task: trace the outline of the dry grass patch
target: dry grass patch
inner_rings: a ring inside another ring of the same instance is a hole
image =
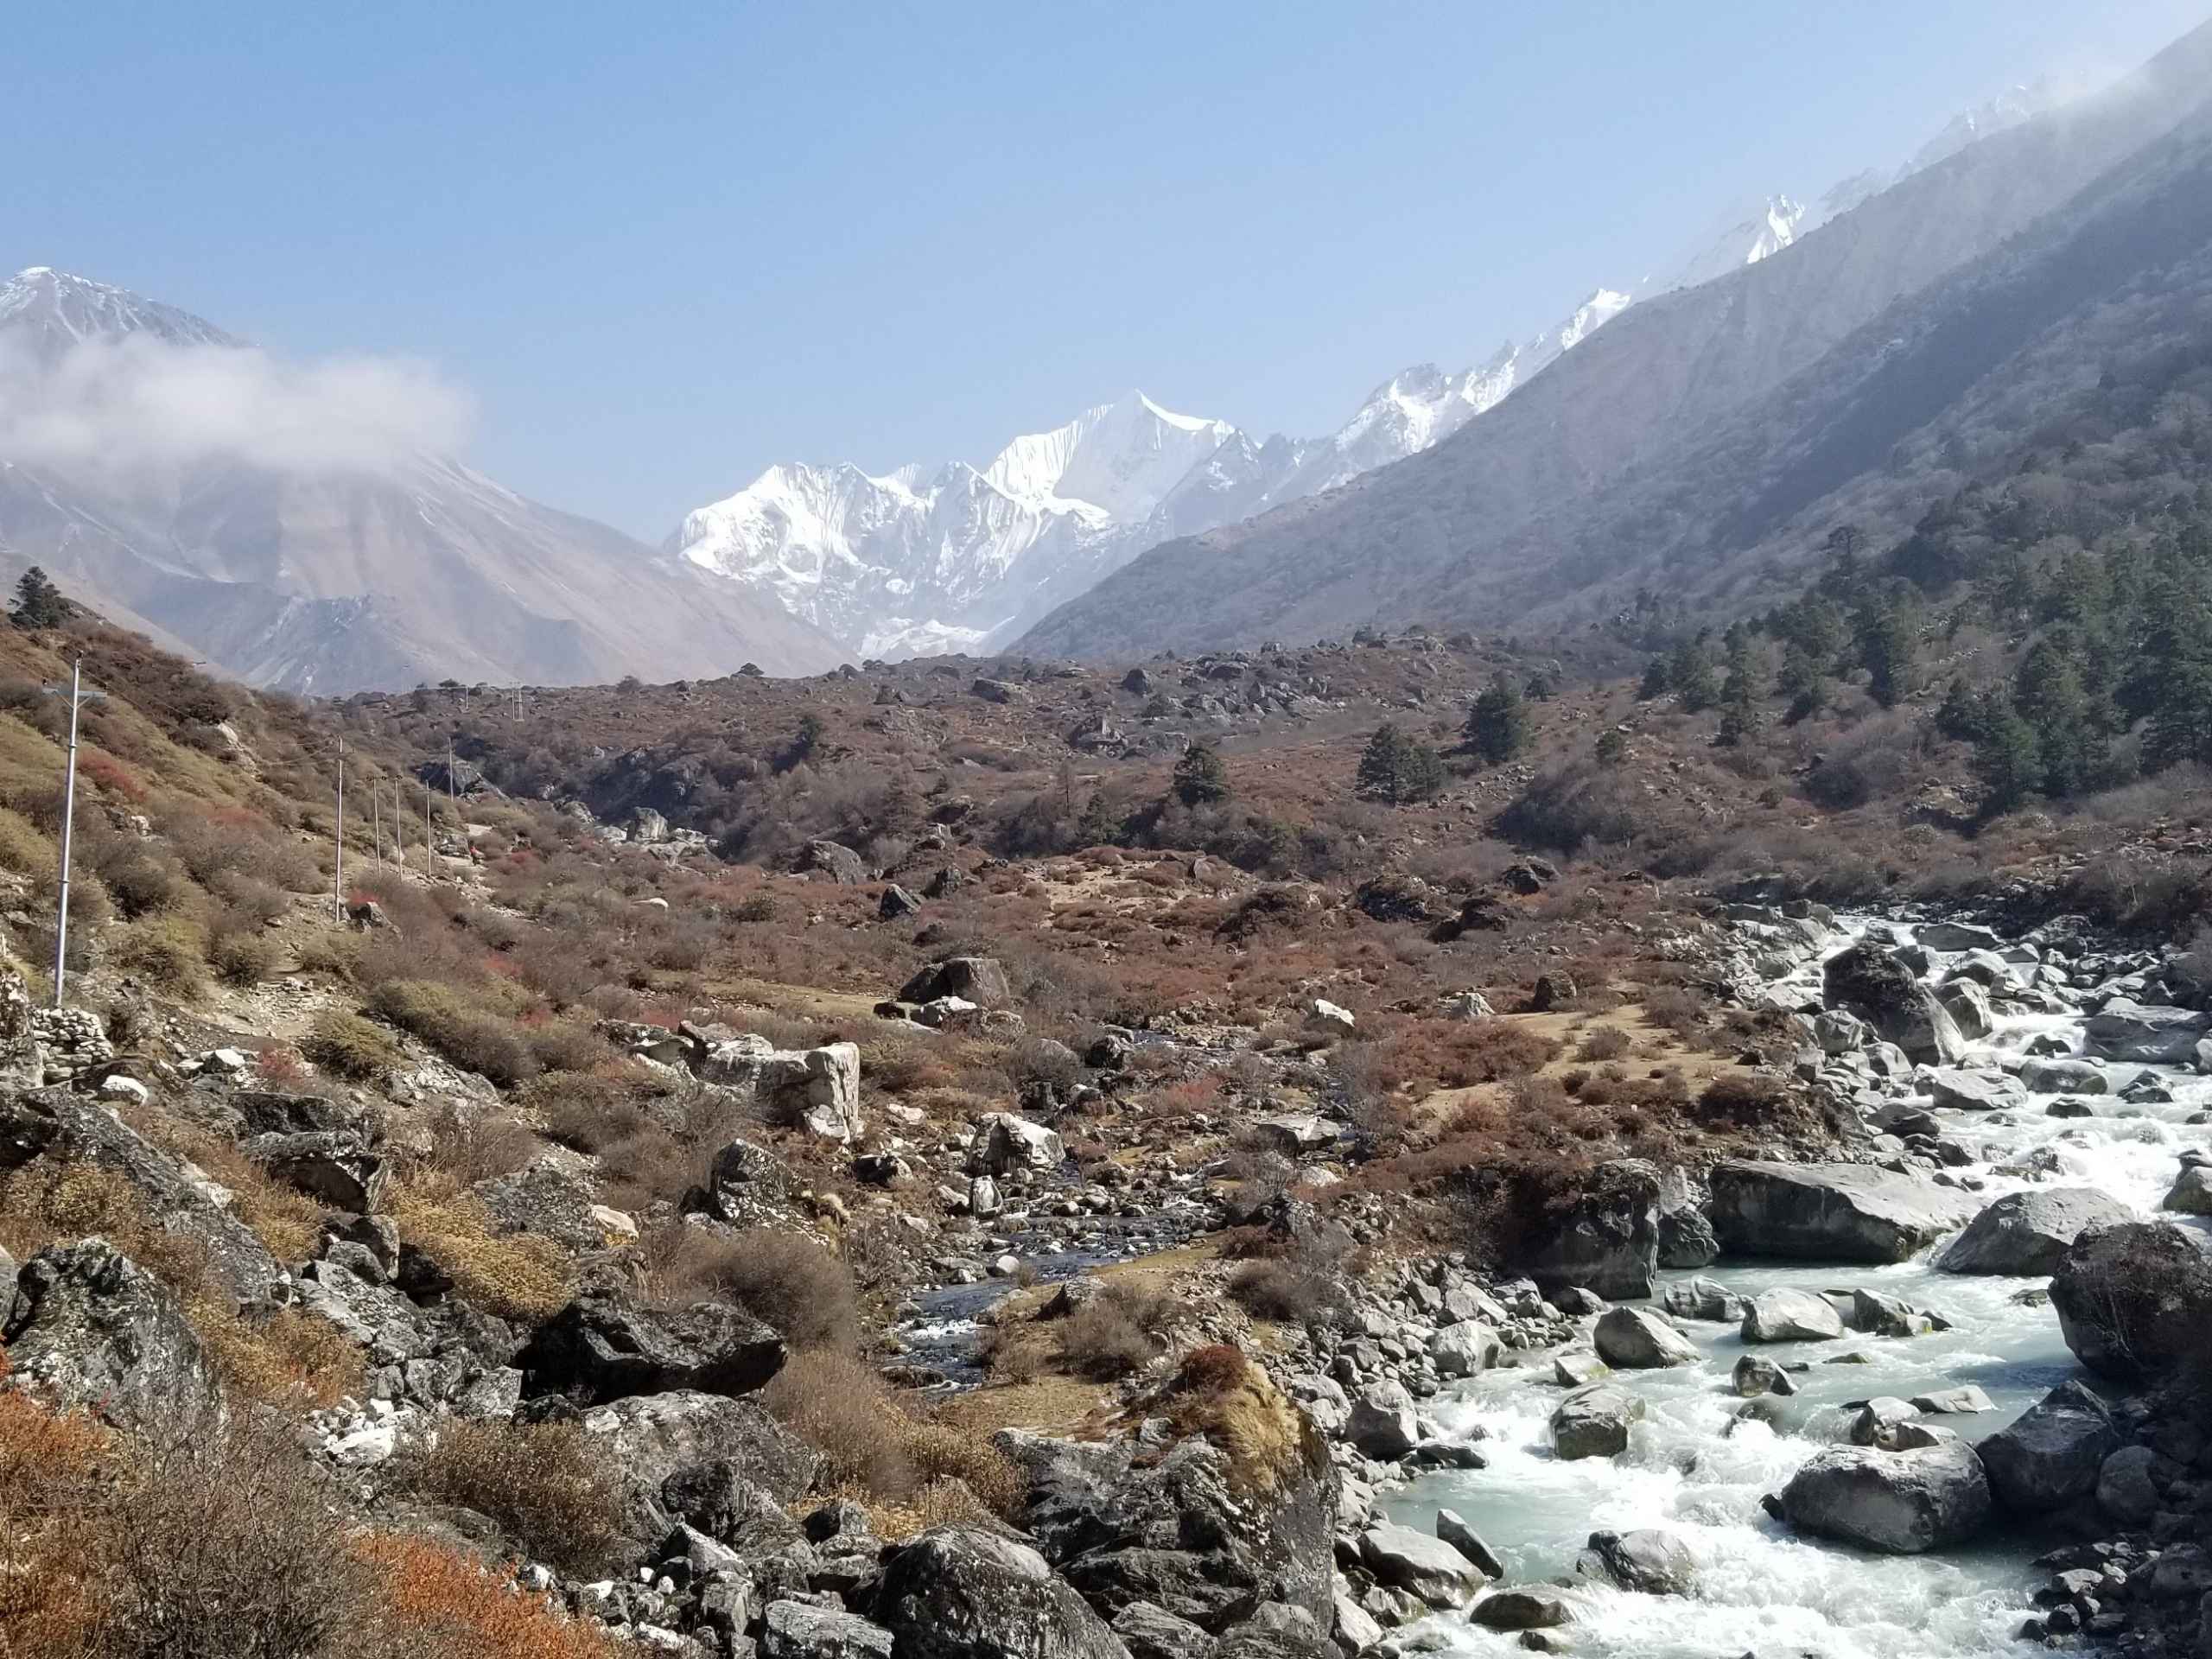
[[[1327,1451],[1313,1424],[1238,1348],[1227,1344],[1215,1344],[1193,1351],[1161,1394],[1172,1423],[1180,1434],[1203,1436],[1227,1454],[1232,1479],[1249,1492],[1276,1491],[1301,1471],[1312,1474],[1327,1465]]]
[[[558,1247],[543,1237],[523,1234],[501,1234],[487,1209],[448,1174],[432,1171],[393,1185],[389,1206],[405,1242],[418,1249],[453,1280],[460,1294],[501,1317],[536,1324],[546,1319],[573,1299],[576,1288],[573,1268]]]

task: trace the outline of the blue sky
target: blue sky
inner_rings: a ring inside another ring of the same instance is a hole
[[[969,460],[1135,385],[1173,408],[1305,435],[1329,430],[1389,372],[1427,359],[1459,368],[1560,314],[1599,281],[1622,284],[1667,264],[1726,209],[1902,158],[1959,108],[2038,73],[2107,78],[2206,16],[2212,0],[1865,0],[1821,8],[1719,0],[1694,3],[861,5],[387,4],[372,7],[45,6],[16,10],[0,60],[0,265],[55,264],[184,305],[288,355],[365,352],[423,357],[473,391],[480,410],[469,459],[522,491],[658,541],[686,507],[736,488],[772,460]]]

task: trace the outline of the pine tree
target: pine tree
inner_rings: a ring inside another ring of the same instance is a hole
[[[1594,747],[1594,757],[1599,764],[1610,768],[1624,764],[1629,755],[1629,746],[1626,737],[1618,727],[1609,728],[1599,736]]]
[[[1818,712],[1826,701],[1827,688],[1822,663],[1827,659],[1818,659],[1798,640],[1793,638],[1785,646],[1776,683],[1777,690],[1790,701],[1784,719],[1794,725]]]
[[[1720,686],[1706,633],[1682,641],[1675,647],[1669,664],[1669,677],[1683,711],[1696,714],[1713,708],[1719,700]]]
[[[2018,805],[2037,788],[2043,776],[2043,762],[2034,729],[2012,709],[2008,701],[1998,698],[1984,714],[1984,736],[1977,742],[1973,766],[1983,791],[1983,811],[1993,816]]]
[[[1655,655],[1647,664],[1637,694],[1638,701],[1649,702],[1665,696],[1673,690],[1670,658],[1667,654]]]
[[[1177,799],[1188,808],[1215,804],[1228,799],[1231,792],[1225,769],[1217,751],[1210,745],[1195,741],[1177,761],[1173,775],[1172,790]]]
[[[1093,790],[1076,823],[1075,839],[1078,848],[1118,844],[1123,837],[1123,819],[1114,811],[1103,790]]]
[[[1550,701],[1558,696],[1560,686],[1560,677],[1555,670],[1546,667],[1537,669],[1529,675],[1525,690],[1526,699],[1535,702]]]
[[[1916,639],[1912,617],[1904,604],[1892,598],[1871,602],[1859,612],[1853,632],[1861,664],[1869,673],[1869,693],[1883,708],[1892,708],[1910,695],[1914,687]]]
[[[1499,671],[1473,702],[1464,734],[1468,744],[1487,765],[1503,764],[1527,747],[1532,737],[1532,720],[1519,690],[1506,675]]]
[[[16,626],[28,630],[55,627],[66,621],[71,612],[68,603],[40,566],[32,565],[19,577],[12,617]]]
[[[1373,733],[1360,758],[1356,774],[1356,791],[1363,796],[1395,801],[1405,741],[1395,723],[1385,722]]]
[[[1357,772],[1356,786],[1359,795],[1395,804],[1428,798],[1440,789],[1446,778],[1441,762],[1433,748],[1402,734],[1395,723],[1386,722],[1374,733],[1363,752]]]

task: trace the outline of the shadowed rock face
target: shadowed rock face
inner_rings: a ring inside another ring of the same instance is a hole
[[[699,1303],[680,1311],[641,1308],[611,1293],[594,1291],[582,1295],[545,1324],[516,1357],[527,1395],[560,1395],[585,1405],[677,1390],[740,1395],[760,1389],[781,1369],[786,1352],[781,1338],[771,1328],[727,1304]]]
[[[1584,1192],[1549,1230],[1535,1240],[1516,1264],[1547,1292],[1580,1287],[1612,1300],[1649,1297],[1660,1250],[1659,1208],[1661,1179],[1656,1167],[1642,1160],[1619,1160],[1601,1166],[1592,1173]]]
[[[2050,1294],[2068,1345],[2085,1366],[2101,1375],[2131,1382],[2152,1379],[2202,1350],[2207,1329],[2212,1327],[2212,1264],[2182,1230],[2165,1223],[2128,1223],[2084,1233],[2065,1251],[2054,1273]]]
[[[2055,1389],[2005,1428],[1985,1438],[1978,1448],[1997,1502],[2010,1513],[2034,1516],[2058,1509],[2094,1491],[2104,1458],[2119,1446],[2121,1440],[2103,1402],[2078,1382],[2069,1381]]]

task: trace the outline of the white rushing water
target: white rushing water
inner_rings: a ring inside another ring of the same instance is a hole
[[[1582,1582],[1559,1592],[1574,1621],[1558,1634],[1573,1654],[1656,1659],[1817,1655],[1825,1659],[1940,1659],[2045,1651],[2017,1636],[2040,1579],[2029,1562],[2053,1541],[1993,1529],[1971,1548],[1910,1557],[1878,1555],[1800,1535],[1763,1512],[1761,1495],[1779,1492],[1798,1465],[1848,1435],[1844,1402],[1975,1383],[1995,1402],[1993,1412],[1930,1419],[1978,1441],[2077,1370],[2050,1308],[2016,1300],[2046,1280],[1944,1274],[1928,1265],[1942,1243],[1912,1262],[1887,1267],[1720,1262],[1699,1272],[1746,1296],[1783,1284],[1815,1291],[1864,1286],[1942,1314],[1954,1328],[1917,1338],[1886,1339],[1848,1332],[1840,1341],[1758,1345],[1770,1359],[1810,1362],[1776,1427],[1732,1419],[1739,1405],[1727,1376],[1745,1348],[1733,1325],[1681,1321],[1707,1357],[1699,1366],[1615,1373],[1610,1380],[1643,1397],[1647,1410],[1620,1458],[1560,1461],[1549,1450],[1546,1422],[1564,1391],[1551,1381],[1548,1354],[1452,1386],[1428,1408],[1455,1435],[1480,1427],[1488,1469],[1426,1476],[1385,1501],[1391,1519],[1427,1533],[1440,1506],[1456,1510],[1503,1559],[1506,1585],[1572,1581],[1574,1560],[1591,1531],[1659,1527],[1676,1534],[1694,1554],[1699,1572],[1688,1596],[1649,1596]],[[2186,1147],[2212,1145],[2212,1129],[2183,1122],[2212,1103],[2212,1082],[2183,1068],[2114,1065],[2115,1085],[2137,1071],[2152,1070],[2173,1093],[2173,1103],[2139,1105],[2098,1096],[2090,1119],[2050,1118],[2036,1096],[2005,1124],[1978,1112],[1940,1111],[1945,1134],[1974,1151],[1976,1161],[1958,1172],[1984,1201],[2037,1183],[1993,1170],[2040,1147],[2060,1166],[2042,1185],[2099,1187],[2145,1217],[2156,1216]],[[2081,1015],[1999,1016],[1989,1038],[1970,1045],[1967,1065],[1994,1068],[2044,1034],[2083,1051]],[[1519,1652],[1518,1637],[1490,1632],[1457,1615],[1432,1618],[1409,1635],[1449,1655]],[[1783,983],[1809,1004],[1821,995],[1817,961]],[[1930,979],[1940,981],[1950,958],[1936,955]]]

